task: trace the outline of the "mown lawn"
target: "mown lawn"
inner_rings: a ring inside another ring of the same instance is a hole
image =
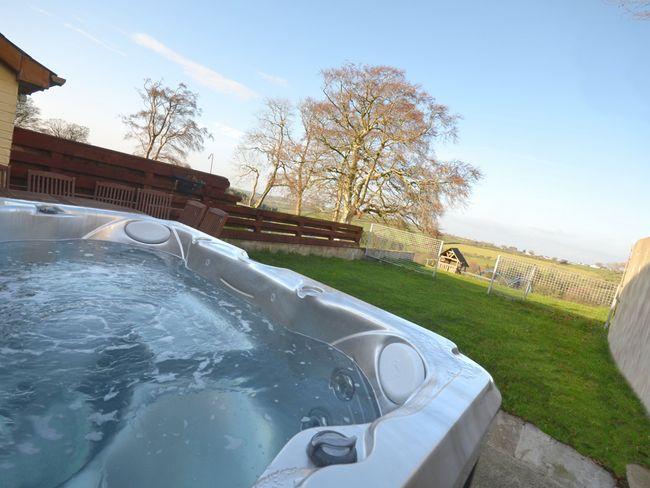
[[[603,325],[608,310],[539,297],[523,302],[486,294],[486,285],[472,279],[441,273],[434,279],[427,275],[407,271],[394,266],[367,261],[355,261],[288,254],[251,253],[251,257],[264,263],[292,269],[412,321],[454,341],[464,353],[484,366],[493,376],[502,394],[504,409],[533,423],[550,435],[598,461],[620,477],[624,476],[626,463],[635,463],[650,467],[650,422],[642,406],[618,371],[610,355]]]

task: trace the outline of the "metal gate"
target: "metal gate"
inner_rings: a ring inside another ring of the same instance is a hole
[[[494,291],[503,293],[507,295],[525,299],[531,292],[575,302],[601,306],[609,306],[613,301],[618,287],[617,283],[593,278],[574,272],[561,270],[551,266],[538,265],[530,261],[498,255],[488,290],[488,294]]]
[[[379,224],[373,223],[364,234],[364,240],[362,244],[366,249],[365,253],[367,257],[404,267],[414,271],[428,273],[435,275],[440,255],[442,251],[443,241],[426,235],[394,228]]]

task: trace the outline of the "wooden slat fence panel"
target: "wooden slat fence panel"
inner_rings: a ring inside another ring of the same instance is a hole
[[[336,247],[359,247],[363,229],[358,226],[301,216],[241,206],[227,205],[218,205],[221,209],[228,213],[228,218],[221,236],[228,238],[297,244],[320,245]]]
[[[172,197],[171,193],[160,192],[155,190],[137,189],[136,210],[140,211],[157,218],[164,219],[170,219],[170,214]]]
[[[124,185],[100,181],[98,181],[95,186],[94,199],[98,201],[126,207],[133,207],[135,200],[136,188]]]
[[[27,191],[37,193],[41,193],[58,196],[64,196],[75,197],[75,178],[73,177],[49,172],[29,170],[27,178]]]

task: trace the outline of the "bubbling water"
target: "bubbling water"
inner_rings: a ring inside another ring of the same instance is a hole
[[[181,261],[167,255],[120,244],[90,241],[0,243],[0,479],[3,487],[232,486],[250,486],[287,441],[302,428],[370,422],[378,416],[378,407],[366,378],[351,359],[329,345],[295,333],[266,319],[255,307],[187,271]]]

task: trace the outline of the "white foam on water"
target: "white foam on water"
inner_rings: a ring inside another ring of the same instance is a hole
[[[19,452],[26,455],[32,455],[36,454],[40,452],[40,448],[35,447],[31,442],[27,441],[21,443],[16,446]]]
[[[84,400],[80,397],[79,396],[76,400],[68,405],[68,408],[72,410],[76,410],[81,409],[84,405]]]
[[[117,417],[118,413],[117,409],[113,411],[105,414],[99,412],[95,412],[88,417],[88,421],[89,419],[94,425],[100,426],[107,422],[114,422],[118,420]]]
[[[30,415],[28,417],[32,424],[37,435],[42,438],[48,440],[57,440],[61,438],[62,434],[58,432],[53,428],[49,424],[52,418],[52,415],[42,416],[38,416]]]
[[[98,442],[102,440],[103,438],[103,433],[99,431],[94,431],[85,435],[84,438],[89,441]]]
[[[115,388],[111,387],[110,391],[105,395],[104,395],[103,399],[104,401],[108,401],[113,398],[117,396],[119,392],[113,389]]]
[[[135,347],[137,347],[138,344],[133,343],[135,344],[125,344],[114,346],[109,346],[104,349],[105,351],[126,350],[131,349]]]
[[[171,373],[162,374],[158,374],[154,376],[154,379],[159,383],[169,382],[174,380],[176,378],[176,374],[169,372]]]

